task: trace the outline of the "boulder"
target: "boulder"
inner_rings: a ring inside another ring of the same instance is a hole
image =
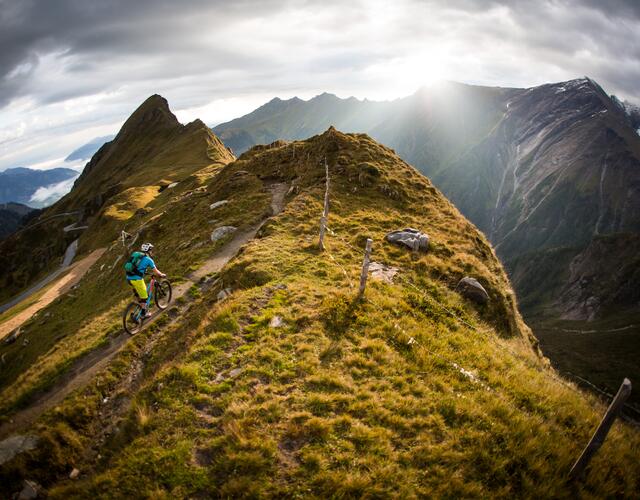
[[[30,435],[13,435],[0,442],[0,465],[1,465],[13,459],[18,454],[35,449],[38,443],[38,438]]]
[[[375,262],[372,261],[369,266],[369,272],[374,279],[388,283],[393,283],[393,277],[398,273],[398,268],[390,266],[385,265],[381,263]]]
[[[489,300],[489,296],[484,288],[476,279],[469,277],[463,277],[456,286],[456,290],[460,292],[463,296],[480,304],[486,304]]]
[[[20,335],[21,333],[21,327],[19,327],[14,330],[5,338],[4,343],[6,344],[10,344],[15,342]]]
[[[386,235],[386,240],[392,243],[404,245],[415,251],[421,250],[426,251],[429,246],[429,236],[413,228],[404,228],[406,229],[393,231]]]
[[[212,242],[215,242],[230,234],[231,234],[237,230],[237,228],[233,226],[222,226],[215,229],[211,234],[210,238]]]
[[[24,486],[18,496],[17,495],[18,500],[29,500],[38,498],[41,487],[36,482],[29,480],[24,480]]]
[[[222,201],[218,201],[211,204],[209,208],[212,210],[213,210],[221,206],[225,205],[230,202],[227,200],[220,200]]]

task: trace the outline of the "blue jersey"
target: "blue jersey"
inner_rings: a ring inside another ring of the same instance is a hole
[[[131,281],[136,280],[141,280],[148,268],[149,269],[155,269],[155,264],[153,260],[146,254],[139,262],[137,269],[139,275],[131,275],[127,274],[126,279]]]

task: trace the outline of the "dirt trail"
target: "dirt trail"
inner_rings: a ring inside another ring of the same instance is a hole
[[[78,240],[76,239],[66,249],[61,266],[49,274],[29,288],[12,299],[0,305],[0,314],[8,310],[27,299],[47,285],[68,269],[77,252]]]
[[[48,305],[61,295],[65,293],[82,278],[88,270],[102,255],[106,249],[102,248],[94,251],[89,255],[79,261],[69,268],[69,272],[52,285],[39,299],[39,300],[19,313],[0,324],[0,340],[17,328],[39,311]],[[18,307],[20,303],[13,306]]]
[[[68,395],[75,390],[84,387],[99,372],[108,365],[111,360],[125,344],[130,337],[125,331],[112,338],[109,343],[89,353],[80,359],[52,388],[35,399],[29,407],[14,414],[11,419],[0,427],[0,439],[27,427],[44,412],[58,404]],[[211,273],[220,271],[238,252],[242,246],[251,241],[268,218],[242,232],[236,232],[231,240],[219,250],[199,268],[187,277],[186,281],[174,287],[172,302],[177,298],[183,296],[193,284],[198,283],[200,279]],[[288,186],[282,183],[268,185],[272,195],[271,207],[273,216],[279,214],[284,207],[284,199],[288,190]],[[160,314],[157,313],[145,323],[143,329],[151,325]]]

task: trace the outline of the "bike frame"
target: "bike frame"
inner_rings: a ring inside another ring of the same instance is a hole
[[[155,277],[156,276],[152,275],[151,276],[149,283],[147,287],[147,293],[148,297],[146,302],[147,308],[149,308],[151,304],[152,296],[154,290],[155,284]]]

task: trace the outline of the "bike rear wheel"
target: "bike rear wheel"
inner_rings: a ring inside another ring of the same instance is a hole
[[[154,293],[154,300],[156,305],[160,310],[164,310],[169,304],[171,300],[172,296],[172,290],[171,283],[167,280],[162,280],[161,282],[157,282],[155,286]]]
[[[144,317],[145,313],[144,309],[136,302],[131,302],[126,308],[124,312],[123,319],[123,324],[125,331],[131,335],[133,335],[139,331],[144,321]]]

